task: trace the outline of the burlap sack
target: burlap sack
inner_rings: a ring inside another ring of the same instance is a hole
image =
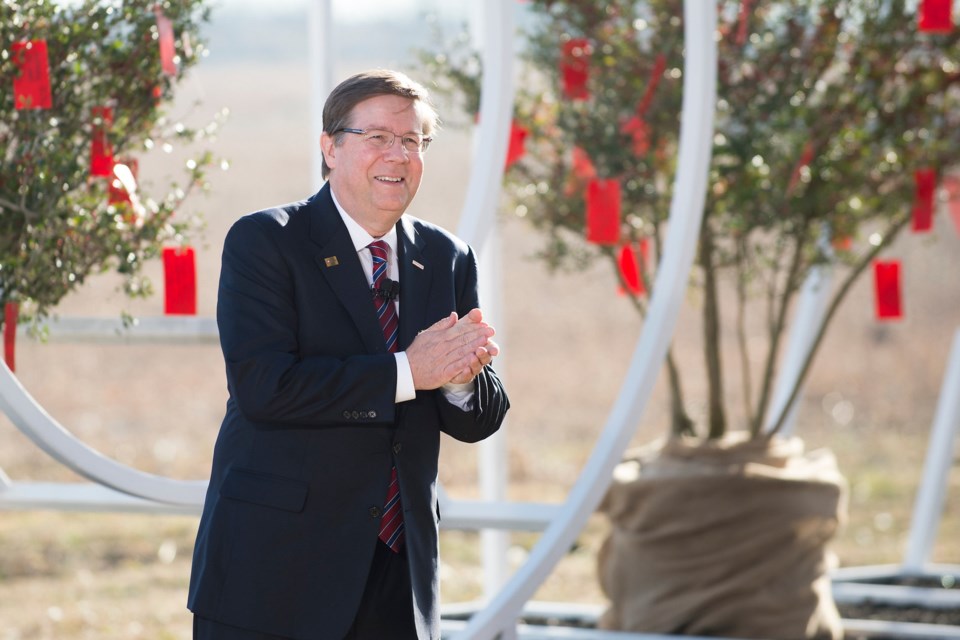
[[[737,434],[718,442],[704,443],[675,440],[631,453],[617,469],[614,481],[600,508],[611,520],[613,530],[601,549],[598,562],[600,585],[612,603],[600,621],[601,628],[643,632],[773,639],[842,638],[842,631],[827,575],[833,560],[826,547],[846,515],[846,484],[831,453],[822,450],[805,453],[801,440],[751,441]]]

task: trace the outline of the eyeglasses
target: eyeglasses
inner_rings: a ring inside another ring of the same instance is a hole
[[[374,129],[368,130],[352,128],[341,128],[334,131],[333,134],[343,132],[361,135],[365,143],[374,149],[383,150],[391,148],[398,137],[401,141],[401,145],[405,151],[412,154],[425,152],[433,138],[413,133],[398,135],[390,131]]]

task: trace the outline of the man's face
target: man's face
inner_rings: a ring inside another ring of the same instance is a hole
[[[377,149],[365,142],[362,135],[345,133],[341,146],[335,146],[333,136],[323,133],[321,145],[327,165],[330,167],[329,182],[340,204],[366,231],[375,237],[381,236],[394,226],[415,196],[420,184],[423,168],[422,154],[405,152],[399,138],[388,149]],[[365,130],[380,129],[399,135],[409,133],[423,134],[422,121],[412,100],[392,95],[383,95],[367,99],[354,107],[350,119],[350,127]]]

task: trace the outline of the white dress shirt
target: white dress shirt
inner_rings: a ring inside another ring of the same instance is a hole
[[[366,276],[372,287],[373,258],[367,246],[376,240],[382,240],[388,245],[387,268],[387,277],[396,282],[400,281],[397,249],[398,243],[397,231],[395,226],[384,236],[377,238],[373,237],[344,210],[331,187],[330,192],[334,203],[349,233]],[[412,371],[406,353],[402,351],[394,353],[397,369],[397,384],[395,399],[397,403],[412,400],[416,397]],[[463,384],[448,383],[442,386],[441,390],[450,402],[464,411],[473,410],[473,381]],[[397,298],[394,302],[399,318],[400,312],[400,302]]]

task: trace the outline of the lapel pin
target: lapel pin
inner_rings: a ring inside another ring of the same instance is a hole
[[[334,267],[339,265],[338,257],[334,256],[324,258],[324,263],[326,267]]]
[[[412,264],[416,267],[421,270],[424,270],[424,265],[415,260],[412,260]]]

